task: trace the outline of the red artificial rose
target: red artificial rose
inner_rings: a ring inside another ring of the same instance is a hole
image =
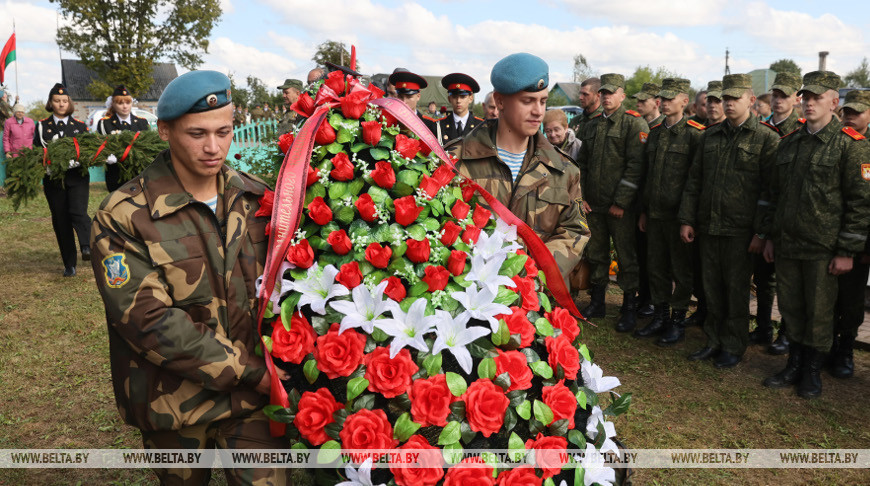
[[[419,146],[419,150],[420,154],[424,157],[428,157],[432,150],[426,143],[421,140]]]
[[[331,177],[339,181],[347,181],[354,178],[354,166],[345,152],[339,152],[331,161],[334,167],[330,173]]]
[[[318,170],[313,167],[309,165],[307,172],[306,179],[306,187],[309,187],[315,183],[319,181],[320,176]]]
[[[365,91],[356,91],[341,98],[340,103],[342,112],[345,117],[351,119],[359,119],[365,111],[368,103],[369,93]]]
[[[313,199],[308,208],[309,217],[316,223],[322,226],[332,221],[333,215],[332,211],[321,196],[318,196]]]
[[[469,182],[462,185],[462,199],[466,202],[470,202],[477,188]]]
[[[315,135],[315,140],[317,144],[322,145],[328,145],[336,141],[336,132],[325,118],[322,122]]]
[[[358,262],[353,261],[346,264],[341,265],[340,270],[336,277],[336,281],[349,289],[353,289],[361,283],[363,277],[360,270]]]
[[[453,466],[448,469],[443,486],[491,486],[495,484],[493,476],[494,469],[489,466],[484,467],[476,466],[467,466],[463,467],[463,464],[486,464],[480,457],[472,457],[464,459],[458,464]]]
[[[382,124],[378,121],[365,121],[360,123],[362,130],[362,138],[364,143],[375,147],[380,141],[382,134]]]
[[[388,245],[382,246],[380,243],[374,242],[369,244],[365,251],[365,259],[374,266],[378,268],[387,268],[388,265],[392,256],[392,250]]]
[[[386,110],[382,111],[382,119],[386,125],[388,127],[392,126],[396,126],[399,124],[397,119],[390,114]]]
[[[413,159],[420,150],[420,141],[416,139],[412,139],[402,134],[397,134],[395,140],[395,150],[399,152],[399,154],[408,159]]]
[[[565,378],[570,379],[576,379],[580,364],[579,350],[563,335],[554,338],[550,336],[546,337],[545,343],[548,354],[548,362],[555,374],[558,366],[561,366]]]
[[[265,189],[263,196],[259,198],[259,208],[255,213],[255,217],[271,217],[273,209],[274,201],[274,191],[268,190],[270,189]]]
[[[396,184],[396,175],[389,161],[378,161],[375,165],[375,170],[371,171],[371,176],[376,185],[385,189],[390,189]]]
[[[464,220],[467,216],[470,210],[470,205],[465,202],[461,200],[457,200],[454,204],[451,209],[451,213],[454,218],[458,220]]]
[[[373,199],[368,193],[362,193],[355,202],[355,206],[359,212],[362,219],[368,222],[374,221],[376,217],[376,211]]]
[[[526,255],[527,259],[524,264],[524,268],[526,272],[526,277],[534,277],[538,275],[538,269],[535,262],[531,256],[527,254],[524,250],[518,250],[516,254]]]
[[[538,310],[540,306],[538,295],[535,289],[535,284],[532,277],[523,277],[515,276],[511,278],[516,285],[516,287],[512,288],[513,291],[519,293],[522,300],[522,308],[528,311]]]
[[[428,238],[425,238],[421,241],[413,239],[409,239],[406,241],[407,245],[407,250],[405,254],[412,263],[423,263],[429,260],[431,250]]]
[[[502,471],[498,476],[496,483],[497,486],[541,486],[543,479],[536,475],[534,467],[527,465],[526,465]]]
[[[395,276],[387,277],[388,284],[384,291],[385,294],[392,299],[398,302],[400,302],[406,297],[407,293],[406,289],[399,278]]]
[[[286,154],[289,150],[293,143],[294,137],[292,133],[285,133],[279,137],[278,142],[279,148],[282,154]]]
[[[458,399],[450,391],[447,385],[445,375],[439,374],[427,379],[419,379],[413,382],[411,389],[408,393],[411,404],[411,413],[414,421],[420,424],[424,427],[434,425],[443,427],[447,425],[446,419],[450,412],[450,404]]]
[[[302,92],[299,96],[296,102],[291,105],[291,109],[295,111],[299,114],[306,118],[310,118],[314,111],[315,107],[314,99],[306,92]]]
[[[491,215],[491,211],[490,211],[481,205],[477,204],[474,210],[473,214],[472,219],[475,225],[480,228],[484,228],[490,219]]]
[[[442,226],[443,233],[440,240],[445,246],[450,246],[455,242],[459,235],[461,231],[461,227],[452,221],[448,221]]]
[[[433,292],[437,290],[442,290],[445,288],[450,276],[450,272],[442,266],[430,265],[424,269],[425,276],[421,278],[422,281],[428,284],[428,291]]]
[[[352,248],[352,244],[345,230],[343,229],[332,231],[327,238],[327,243],[330,244],[334,252],[339,255],[346,255]]]
[[[298,410],[293,422],[294,426],[298,429],[301,436],[316,447],[332,439],[325,433],[325,427],[334,422],[333,413],[345,407],[336,401],[328,389],[320,388],[315,392],[305,391],[298,403]]]
[[[273,323],[272,340],[272,356],[293,364],[300,364],[305,357],[314,350],[314,343],[316,335],[313,329],[306,319],[301,314],[297,313],[292,316],[290,330],[285,329],[280,317]]]
[[[380,409],[376,410],[361,409],[347,417],[339,434],[340,441],[344,449],[354,449],[358,450],[375,449],[385,450],[395,447],[399,442],[393,438],[393,429],[384,411]],[[370,456],[376,461],[382,454],[374,454]],[[365,457],[358,459],[364,462]]]
[[[477,379],[468,388],[461,398],[466,403],[466,417],[470,427],[473,431],[480,432],[487,438],[500,430],[503,424],[506,410],[510,402],[502,388],[496,385],[490,379]]]
[[[303,239],[301,242],[288,248],[287,253],[286,260],[299,268],[306,269],[311,267],[314,261],[314,252],[307,239]]]
[[[506,372],[509,374],[511,383],[507,391],[522,390],[530,388],[532,384],[533,372],[527,363],[525,354],[519,351],[504,351],[497,349],[498,354],[494,359],[496,366],[496,377]]]
[[[565,460],[567,444],[567,438],[559,436],[544,436],[539,432],[535,440],[528,439],[525,445],[526,449],[535,451],[535,464],[543,473],[543,478],[549,478],[559,474],[566,462]]]
[[[377,86],[373,84],[371,84],[367,87],[371,95],[370,99],[373,100],[381,98],[384,96],[385,92]]]
[[[403,226],[407,226],[413,223],[423,210],[423,207],[418,206],[413,196],[410,195],[394,200],[395,216],[395,221]]]
[[[510,306],[512,313],[508,315],[503,314],[495,316],[496,319],[504,319],[508,327],[510,334],[519,334],[521,338],[521,347],[529,347],[535,338],[535,328],[529,320],[527,316],[527,311],[516,306]]]
[[[324,85],[330,88],[337,96],[341,96],[345,91],[345,74],[339,70],[330,72],[327,76],[327,78],[324,82]]]
[[[385,398],[393,398],[407,392],[412,384],[412,377],[419,369],[411,358],[408,349],[403,349],[391,360],[389,350],[385,347],[379,347],[365,356],[364,363],[366,367],[365,378],[369,381],[368,390],[374,392],[382,394]]]
[[[339,335],[339,323],[333,323],[326,334],[317,338],[314,354],[318,369],[326,374],[329,379],[333,379],[350,376],[364,360],[364,349],[366,342],[366,336],[358,333],[352,329],[348,329]]]
[[[476,226],[468,225],[462,233],[461,240],[469,244],[476,243],[479,237],[481,229]]]
[[[431,177],[424,175],[418,187],[426,193],[428,199],[432,199],[438,192],[442,186],[437,180]]]
[[[459,276],[464,272],[466,265],[467,254],[463,251],[459,250],[452,250],[449,258],[448,259],[447,267],[451,274],[455,276]]]
[[[575,426],[574,417],[578,404],[576,397],[569,388],[564,385],[560,380],[556,385],[543,387],[542,398],[544,403],[552,410],[554,417],[554,422],[563,419],[568,419],[568,428],[572,430]]]
[[[567,337],[569,341],[573,343],[580,333],[580,330],[577,321],[571,315],[569,311],[563,308],[557,307],[550,313],[545,313],[544,316],[553,326],[553,327],[561,330],[563,335]]]
[[[453,169],[446,165],[442,164],[432,173],[432,178],[436,180],[441,186],[446,185],[452,181],[455,176]]]
[[[413,467],[390,466],[390,470],[393,474],[397,486],[435,486],[444,475],[444,460],[439,448],[431,446],[426,439],[419,435],[414,435],[403,445],[396,450],[406,449],[420,451]]]

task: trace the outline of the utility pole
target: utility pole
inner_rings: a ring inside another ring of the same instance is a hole
[[[826,59],[829,53],[828,51],[820,51],[819,54],[819,70],[822,71],[826,71]]]
[[[729,59],[730,53],[728,47],[726,47],[725,60],[725,75],[727,75],[731,74],[730,69],[729,63]]]

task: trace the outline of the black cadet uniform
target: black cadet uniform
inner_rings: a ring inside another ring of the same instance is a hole
[[[389,78],[389,82],[395,86],[398,94],[403,95],[413,95],[418,93],[423,89],[428,87],[428,83],[423,77],[408,71],[394,71]],[[422,113],[416,108],[414,111],[424,124],[435,135],[437,128],[437,120],[427,116]]]
[[[483,123],[484,119],[474,116],[471,112],[471,107],[470,105],[465,122],[457,121],[453,113],[437,120],[436,135],[440,143],[443,145],[454,139],[466,136],[470,132],[479,125]],[[452,73],[443,77],[441,81],[442,86],[447,90],[449,96],[457,96],[468,95],[472,96],[480,90],[478,83],[470,76],[462,73]]]
[[[110,117],[104,117],[98,121],[96,131],[101,134],[108,135],[121,131],[146,131],[150,129],[150,125],[145,118],[135,116],[131,112],[129,122],[125,120],[123,122],[116,113]],[[107,190],[111,192],[117,189],[128,180],[121,180],[120,173],[120,167],[115,163],[107,163],[105,175]],[[129,96],[129,93],[124,86],[119,86],[115,88],[112,96]]]

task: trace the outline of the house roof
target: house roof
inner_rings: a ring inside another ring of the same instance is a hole
[[[575,104],[579,101],[581,85],[581,83],[567,82],[559,82],[554,84],[553,90],[560,89],[565,95],[570,103]]]
[[[97,76],[95,72],[84,65],[79,60],[61,59],[62,81],[67,88],[73,100],[94,100],[94,97],[87,88]],[[154,63],[152,74],[154,81],[147,92],[136,98],[141,101],[157,101],[168,83],[178,76],[176,66],[172,63]]]

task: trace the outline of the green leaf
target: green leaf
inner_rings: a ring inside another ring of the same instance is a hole
[[[578,404],[582,409],[586,409],[587,407],[587,396],[584,390],[580,389],[582,390],[578,390],[575,396],[578,402]]]
[[[568,425],[569,423],[567,419],[560,419],[550,424],[548,428],[550,435],[555,436],[560,436],[564,437],[568,430]]]
[[[347,192],[347,188],[348,184],[344,182],[332,182],[328,190],[329,197],[334,200],[338,200],[343,198]]]
[[[264,414],[273,421],[281,423],[292,423],[295,417],[295,414],[291,414],[288,409],[279,405],[266,405],[263,409]]]
[[[524,442],[515,432],[511,432],[508,444],[510,451],[519,450],[526,450]]]
[[[438,374],[441,368],[442,364],[442,357],[441,353],[439,353],[434,355],[430,355],[425,358],[423,362],[423,367],[426,371],[429,377],[434,376]]]
[[[438,445],[447,445],[457,443],[461,437],[460,423],[456,421],[450,421],[444,428],[439,435],[437,442]]]
[[[499,271],[499,275],[510,277],[518,275],[523,268],[529,256],[518,254],[512,254],[506,258]]]
[[[408,294],[412,297],[417,297],[423,294],[428,291],[428,283],[421,281],[411,287]]]
[[[589,349],[588,348],[585,344],[581,344],[579,348],[579,352],[582,357],[587,361],[592,362],[592,360]]]
[[[367,409],[372,410],[375,402],[375,395],[371,393],[367,393],[362,395],[355,400],[353,406],[354,413],[363,409]]]
[[[486,379],[491,379],[495,377],[496,366],[494,360],[491,358],[486,358],[481,361],[477,367],[477,371],[479,378]]]
[[[403,442],[409,439],[422,425],[413,421],[412,421],[408,412],[405,412],[397,419],[394,430],[394,437],[400,441]]]
[[[542,360],[536,352],[530,348],[523,348],[519,350],[526,356],[527,363],[531,364],[531,363]]]
[[[393,194],[397,197],[401,197],[408,196],[414,193],[414,186],[409,185],[403,182],[396,182],[392,189]]]
[[[530,363],[531,370],[537,375],[542,377],[543,379],[548,380],[553,377],[553,371],[549,364],[542,361]]]
[[[446,372],[446,379],[447,385],[451,393],[456,397],[460,397],[464,394],[467,389],[467,384],[464,378],[460,375],[456,373],[452,372]]]
[[[426,229],[420,224],[413,224],[408,226],[406,230],[410,237],[416,240],[421,241],[426,237]]]
[[[542,486],[555,486],[555,482],[552,477],[550,477],[543,481],[543,483]]]
[[[376,161],[385,160],[389,159],[390,155],[390,151],[386,149],[377,147],[372,147],[369,152],[372,158]]]
[[[378,205],[384,204],[385,200],[389,198],[388,192],[382,188],[373,185],[368,188],[368,193],[372,198],[373,202]]]
[[[343,224],[349,224],[354,220],[355,216],[355,211],[352,205],[342,206],[335,215],[335,220]]]
[[[586,438],[583,433],[575,429],[568,432],[568,438],[569,442],[574,444],[581,449],[585,449],[586,445]]]
[[[496,377],[493,381],[495,385],[499,386],[506,392],[510,388],[511,382],[510,376],[508,372],[504,372]]]
[[[348,185],[348,193],[353,196],[357,196],[361,191],[365,183],[362,177],[358,177],[347,183]]]
[[[415,188],[419,182],[421,177],[420,173],[414,170],[409,170],[408,169],[399,171],[396,175],[396,180],[404,183]]]
[[[336,440],[331,440],[326,442],[320,447],[320,451],[317,455],[317,462],[320,464],[331,464],[339,459],[341,451],[341,446]]]
[[[604,412],[605,415],[617,416],[622,414],[626,412],[630,406],[632,397],[632,393],[626,393],[614,400],[611,404]],[[612,396],[616,394],[611,393]]]
[[[542,336],[553,336],[554,330],[552,326],[549,321],[545,318],[541,317],[535,321],[535,326],[537,333]]]
[[[315,359],[308,359],[303,367],[303,371],[306,378],[309,384],[313,384],[319,376],[320,372],[317,367]]]
[[[510,331],[506,324],[504,320],[499,320],[499,330],[495,333],[491,334],[491,340],[495,346],[500,346],[506,344],[510,339]]]
[[[343,146],[341,143],[335,142],[326,147],[326,150],[331,154],[335,155],[339,153],[343,150]]]
[[[341,128],[338,132],[336,140],[337,142],[342,144],[347,143],[352,141],[354,137],[349,130],[345,128]]]
[[[514,390],[507,393],[506,396],[510,401],[510,405],[515,407],[519,405],[525,401],[527,396],[527,392],[520,390]]]
[[[552,411],[549,406],[539,400],[535,400],[533,404],[534,417],[544,425],[548,425],[553,422],[554,416]]]
[[[494,302],[502,305],[509,306],[515,301],[519,298],[519,295],[503,286],[500,286],[496,297],[494,300]]]
[[[464,422],[460,422],[460,427],[461,439],[462,443],[467,445],[474,439],[478,432],[473,431],[467,421],[462,421]]]
[[[302,294],[298,292],[293,292],[281,302],[281,321],[286,330],[290,331],[290,325],[292,316],[296,310],[296,306],[301,298]]]
[[[542,292],[538,292],[539,300],[541,305],[546,312],[552,312],[552,306],[549,299],[546,295],[546,294]]]
[[[504,426],[504,431],[508,432],[512,431],[517,424],[518,418],[517,414],[513,408],[509,407],[505,411]]]
[[[463,458],[463,453],[464,449],[458,441],[447,445],[442,448],[442,455],[444,459],[447,464],[455,464],[460,462]]]
[[[352,153],[356,153],[370,146],[365,143],[361,142],[355,144],[351,147],[351,151]]]
[[[368,380],[363,377],[357,377],[348,381],[347,388],[347,399],[348,401],[352,400],[358,396],[367,388],[369,384]]]
[[[542,285],[546,286],[546,276],[542,270],[539,270],[538,275],[538,279],[541,281]]]
[[[427,218],[422,221],[422,225],[427,231],[434,232],[438,231],[440,229],[441,225],[437,219],[431,218]]]
[[[517,414],[525,420],[529,420],[531,416],[531,402],[526,400],[516,407]]]
[[[466,411],[465,402],[461,400],[457,400],[449,405],[451,413],[450,415],[457,417],[452,420],[464,420],[466,415]]]

